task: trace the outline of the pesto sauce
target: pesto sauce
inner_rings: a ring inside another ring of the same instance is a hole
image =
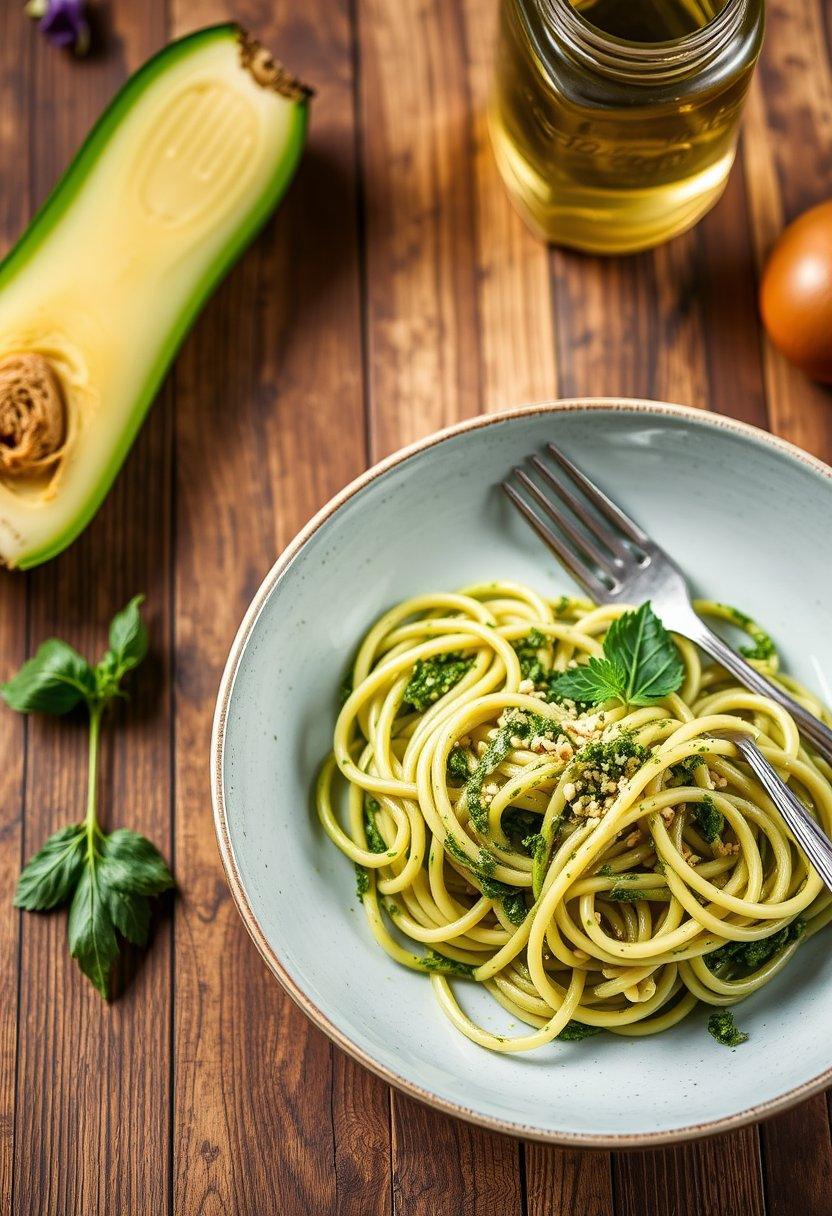
[[[453,688],[471,668],[474,662],[474,657],[465,658],[453,653],[447,653],[430,659],[416,660],[412,673],[404,691],[402,703],[410,706],[418,712],[424,712],[432,705]]]
[[[556,1037],[558,1040],[568,1042],[578,1042],[601,1033],[602,1028],[588,1025],[575,1020],[570,1020],[563,1029]]]
[[[370,888],[370,877],[366,868],[355,862],[356,890],[356,895],[361,901]]]
[[[758,970],[773,957],[802,936],[805,929],[805,922],[798,918],[776,933],[766,938],[744,942],[729,942],[704,955],[704,961],[709,970],[722,976],[744,976]]]
[[[487,777],[502,764],[513,749],[511,739],[516,737],[525,742],[548,730],[559,731],[558,723],[539,715],[519,711],[511,715],[505,726],[499,728],[496,736],[491,742],[468,780],[464,794],[465,806],[471,819],[478,831],[485,832],[488,820],[488,811],[482,800],[482,788]]]
[[[380,809],[380,805],[375,798],[369,796],[364,799],[364,827],[368,845],[368,849],[372,852],[379,854],[387,851],[387,845],[376,824],[376,816]]]
[[[436,951],[430,950],[418,960],[420,966],[424,971],[438,973],[460,978],[473,979],[475,968],[471,965],[447,957]]]
[[[693,805],[693,818],[703,837],[709,843],[714,843],[721,835],[725,825],[725,818],[717,808],[712,798],[706,794],[700,802]]]
[[[710,1034],[718,1043],[730,1047],[735,1047],[749,1040],[749,1035],[741,1030],[736,1026],[733,1013],[729,1010],[722,1010],[714,1013],[709,1017],[707,1027]]]
[[[471,872],[476,884],[485,897],[500,903],[507,918],[513,924],[519,926],[524,922],[527,912],[523,891],[493,878],[492,875],[497,863],[493,855],[487,850],[481,847],[476,863],[471,859],[451,834],[445,838],[444,846],[450,856]]]

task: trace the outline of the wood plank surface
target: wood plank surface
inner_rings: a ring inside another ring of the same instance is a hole
[[[108,1007],[80,976],[67,950],[65,913],[22,918],[13,1207],[16,1215],[149,1208],[161,1214],[167,1212],[166,1162],[169,1142],[170,1032],[170,925],[164,919],[156,925],[152,951],[126,955],[116,983],[125,995]],[[127,824],[168,847],[170,819],[168,678],[171,642],[167,609],[170,556],[170,426],[164,396],[142,433],[103,511],[75,546],[54,563],[29,575],[28,647],[55,633],[95,657],[106,646],[106,627],[112,613],[140,590],[148,594],[154,657],[131,684],[132,700],[115,711],[120,729],[105,729],[100,797],[103,823],[113,826]],[[90,62],[82,73],[30,34],[29,210],[42,201],[113,91],[164,39],[162,4],[151,3],[139,14],[126,5],[113,15],[113,35],[119,53]],[[81,717],[71,723],[32,717],[28,724],[24,843],[29,854],[56,828],[81,816],[86,777],[85,730]],[[143,527],[133,524],[141,501]]]
[[[27,721],[7,717],[0,733],[0,1212],[11,1211],[13,1191],[16,1087],[18,1042],[18,995],[20,936],[20,915],[12,907],[11,899],[24,848],[24,815]],[[28,131],[31,76],[28,32],[10,6],[0,6],[0,111],[6,118],[0,124],[0,159],[4,180],[13,175],[14,189],[0,188],[0,241],[4,250],[13,242],[28,219],[30,208],[30,165]],[[27,655],[27,588],[24,580],[0,575],[0,681],[8,678]]]
[[[303,77],[316,83],[315,128],[305,163],[287,202],[219,293],[183,352],[175,374],[177,429],[176,531],[180,554],[176,571],[176,770],[177,804],[176,855],[178,873],[189,876],[177,909],[173,1191],[175,1212],[287,1212],[360,1211],[354,1192],[389,1191],[389,1126],[386,1089],[373,1079],[360,1077],[366,1101],[355,1105],[355,1065],[342,1059],[333,1067],[334,1050],[280,991],[249,943],[221,875],[213,836],[205,767],[216,688],[231,638],[253,592],[277,553],[309,515],[365,464],[353,105],[353,44],[347,6],[320,1],[298,12],[292,3],[240,7],[238,14]],[[228,14],[227,6],[173,0],[173,34]]]
[[[18,917],[9,903],[21,859],[75,811],[85,766],[83,725],[4,717],[0,758],[0,1208],[20,1216],[301,1216],[793,1216],[832,1212],[832,1140],[824,1096],[757,1127],[676,1148],[638,1153],[581,1152],[518,1142],[449,1118],[396,1093],[333,1047],[284,996],[249,942],[224,882],[213,836],[206,766],[211,718],[220,672],[242,612],[273,559],[314,510],[371,461],[436,428],[475,414],[560,395],[634,395],[681,401],[766,426],[826,460],[832,459],[832,397],[786,364],[764,339],[755,303],[761,266],[783,224],[813,202],[832,196],[832,48],[822,0],[769,0],[769,38],[747,112],[742,152],[723,200],[695,230],[648,254],[606,261],[544,248],[529,235],[502,192],[488,144],[486,113],[495,0],[149,0],[106,5],[107,50],[84,64],[48,49],[16,4],[0,5],[0,243],[8,247],[121,80],[168,38],[235,15],[317,88],[306,158],[288,199],[204,312],[98,519],[69,552],[29,576],[0,576],[0,679],[45,637],[56,633],[93,654],[102,647],[108,616],[135,591],[147,592],[153,651],[105,744],[102,802],[105,821],[142,829],[171,855],[180,889],[158,916],[151,951],[127,955],[118,975],[119,999],[105,1008],[67,957],[65,915]]]

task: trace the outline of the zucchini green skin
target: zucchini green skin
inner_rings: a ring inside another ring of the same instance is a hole
[[[294,101],[292,123],[282,155],[267,186],[241,226],[236,228],[195,289],[136,394],[134,409],[125,420],[120,439],[96,485],[92,486],[81,510],[47,544],[22,554],[15,567],[25,571],[52,558],[73,542],[98,511],[124,461],[167,372],[187,334],[211,294],[263,226],[284,195],[294,175],[304,147],[308,118],[308,101]],[[107,147],[111,134],[148,88],[167,69],[213,40],[238,41],[242,29],[234,22],[207,27],[170,44],[155,55],[127,81],[93,127],[76,156],[19,241],[0,263],[0,293],[21,273],[71,205]]]

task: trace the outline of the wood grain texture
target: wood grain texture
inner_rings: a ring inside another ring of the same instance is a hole
[[[50,1216],[79,1211],[135,1210],[146,1204],[161,1215],[168,1210],[165,1171],[169,1139],[170,927],[164,918],[156,925],[154,947],[148,954],[126,954],[116,981],[124,996],[111,1006],[104,1005],[67,956],[65,913],[23,920],[19,1004],[19,1047],[15,1139],[14,1213]],[[92,656],[104,649],[109,616],[139,590],[147,591],[155,656],[132,683],[132,702],[116,710],[121,729],[106,729],[100,799],[104,824],[127,824],[158,841],[167,852],[170,838],[168,671],[171,638],[167,613],[170,523],[170,427],[163,395],[100,515],[78,543],[55,564],[30,576],[29,646],[56,632]],[[148,4],[141,19],[126,3],[111,14],[115,54],[91,63],[80,77],[69,59],[56,59],[40,39],[32,41],[31,205],[42,201],[97,114],[126,74],[163,41],[162,4]],[[86,776],[85,733],[81,717],[70,723],[31,719],[27,755],[25,845],[29,853],[59,826],[80,817]],[[144,527],[133,526],[139,501]]]
[[[334,1050],[280,991],[249,943],[223,881],[212,830],[205,767],[215,691],[230,642],[249,599],[278,551],[305,519],[365,463],[357,238],[351,27],[344,4],[241,6],[237,14],[300,75],[318,86],[307,157],[289,199],[220,292],[181,357],[175,379],[177,409],[176,756],[178,870],[189,877],[177,912],[175,1074],[173,1165],[174,1208],[178,1212],[356,1212],[355,1188],[389,1191],[389,1129],[386,1089],[340,1057],[333,1067]],[[219,8],[176,0],[173,9],[175,33],[220,17]],[[355,1105],[359,1089],[367,1102]]]
[[[393,1151],[393,1191],[395,1216],[436,1216],[440,1213],[456,1216],[522,1216],[522,1199],[517,1142],[443,1115],[404,1095],[394,1094]]]
[[[832,73],[823,4],[810,0],[778,0],[768,5],[768,36],[748,108],[744,148],[751,224],[757,261],[761,265],[783,226],[805,209],[832,196]],[[832,451],[832,391],[812,384],[766,343],[765,367],[770,426],[777,434],[828,460]],[[795,89],[796,80],[811,81],[811,87]]]
[[[808,0],[793,0],[768,6],[769,34],[749,108],[745,146],[745,166],[754,250],[760,267],[784,223],[832,194],[832,73],[823,6]],[[761,1126],[767,1201],[771,1216],[794,1211],[812,1215],[831,1208],[832,1146],[825,1100],[818,1099]],[[764,367],[769,423],[774,432],[828,461],[832,460],[832,391],[812,384],[764,340]],[[796,97],[792,82],[799,77],[811,81],[813,86]]]
[[[803,1105],[760,1125],[760,1134],[763,1147],[764,1175],[768,1216],[792,1216],[793,1212],[805,1216],[828,1216],[830,1208],[830,1128],[826,1096],[819,1095]]]
[[[571,1216],[574,1212],[584,1216],[615,1216],[611,1169],[611,1154],[604,1152],[558,1149],[535,1143],[527,1143],[525,1149],[526,1216]]]
[[[481,411],[485,376],[479,296],[477,189],[493,190],[478,172],[471,88],[485,89],[481,62],[468,74],[468,31],[462,7],[435,0],[402,4],[397,0],[359,0],[358,11],[366,283],[366,303],[371,455],[374,459],[429,431]],[[498,1211],[507,1194],[519,1213],[520,1191],[517,1145],[474,1127],[463,1127],[394,1093],[392,1097],[394,1212],[430,1212],[442,1201],[449,1212]],[[445,1144],[461,1164],[438,1172],[422,1145],[437,1142]],[[493,347],[504,312],[495,317],[492,296],[488,332]],[[505,364],[491,366],[489,374],[507,392]],[[514,281],[516,302],[517,275],[504,264],[493,273]],[[508,318],[521,323],[524,311],[514,306]],[[530,375],[521,353],[523,375]]]
[[[18,1034],[18,984],[21,916],[12,906],[12,896],[20,867],[23,845],[25,774],[27,722],[7,716],[0,732],[0,1212],[11,1211],[13,1187],[15,1114]],[[0,247],[4,250],[15,240],[29,215],[30,176],[27,105],[31,90],[27,32],[8,5],[0,9],[0,126],[0,166],[14,174],[15,189],[0,189]],[[26,656],[27,590],[25,582],[10,574],[0,575],[0,681],[7,679]]]
[[[467,55],[467,76],[470,111],[470,154],[475,202],[476,272],[479,324],[481,407],[486,412],[550,398],[557,392],[556,352],[552,339],[552,302],[547,250],[531,234],[506,200],[491,150],[487,122],[488,97],[491,81],[495,7],[480,0],[464,0],[462,7],[463,30]]]
[[[642,1216],[653,1212],[668,1216],[763,1216],[765,1209],[762,1186],[757,1128],[751,1127],[738,1132],[666,1150],[617,1154],[615,1164],[616,1186],[616,1216]]]
[[[0,1211],[22,1216],[272,1216],[647,1216],[820,1216],[832,1210],[832,1148],[823,1096],[757,1128],[673,1149],[642,1153],[584,1153],[513,1141],[450,1119],[392,1091],[329,1044],[280,992],[246,936],[223,879],[212,832],[206,761],[215,690],[231,639],[251,595],[279,551],[315,509],[370,461],[439,426],[474,414],[557,395],[642,394],[702,406],[773,429],[826,459],[832,458],[832,397],[784,363],[762,335],[755,298],[765,255],[785,221],[832,192],[832,45],[823,0],[770,0],[767,48],[748,110],[741,156],[722,201],[695,230],[652,253],[608,261],[544,249],[529,235],[502,193],[488,145],[486,113],[495,0],[150,0],[111,0],[107,55],[79,65],[45,47],[15,4],[0,5],[0,242],[9,245],[119,81],[168,37],[235,15],[317,88],[307,155],[289,198],[202,316],[99,519],[66,555],[28,577],[0,577],[0,679],[48,633],[96,653],[111,612],[138,589],[147,591],[154,652],[106,741],[102,796],[106,821],[138,827],[170,851],[181,890],[158,918],[151,952],[127,955],[117,977],[123,996],[105,1009],[67,957],[64,914],[20,920],[9,904],[21,856],[73,813],[85,774],[83,724],[4,719],[0,759]]]
[[[744,205],[743,181],[738,178],[702,225],[660,248],[628,258],[604,259],[555,250],[551,252],[561,396],[631,395],[705,407],[713,400],[722,411],[757,423],[766,421],[757,324],[753,319],[753,277],[725,297],[714,269],[735,281],[728,257],[749,259],[748,245],[734,236],[737,215]],[[708,1201],[716,1214],[717,1191],[706,1201],[699,1180],[704,1177],[700,1145],[642,1154],[615,1154],[612,1166],[614,1212],[629,1216],[655,1210],[673,1216],[704,1216],[702,1204]],[[740,1195],[750,1214],[764,1211],[758,1143],[754,1134],[709,1141],[706,1158],[728,1189]],[[585,1170],[587,1187],[609,1203],[609,1163],[599,1154],[594,1166]],[[740,409],[733,402],[738,388],[749,389],[750,396]],[[731,325],[732,344],[728,352],[718,327]],[[695,1186],[675,1184],[678,1176],[697,1182]],[[738,325],[734,329],[730,309],[737,310]]]
[[[361,71],[360,91],[365,213],[368,374],[372,455],[378,457],[434,429],[478,412],[482,400],[475,227],[476,208],[471,169],[472,117],[466,67],[466,40],[459,5],[439,0],[357,0]]]

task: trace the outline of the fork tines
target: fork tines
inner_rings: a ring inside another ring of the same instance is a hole
[[[632,566],[643,565],[650,540],[640,527],[629,517],[567,457],[554,444],[548,443],[547,454],[567,477],[558,477],[550,464],[537,455],[529,456],[528,463],[536,478],[518,466],[512,472],[513,481],[508,479],[502,483],[502,488],[513,504],[589,595],[598,602],[604,602],[621,589],[621,576]],[[555,502],[545,490],[552,490],[561,502]],[[557,532],[549,525],[549,519],[557,526]]]

